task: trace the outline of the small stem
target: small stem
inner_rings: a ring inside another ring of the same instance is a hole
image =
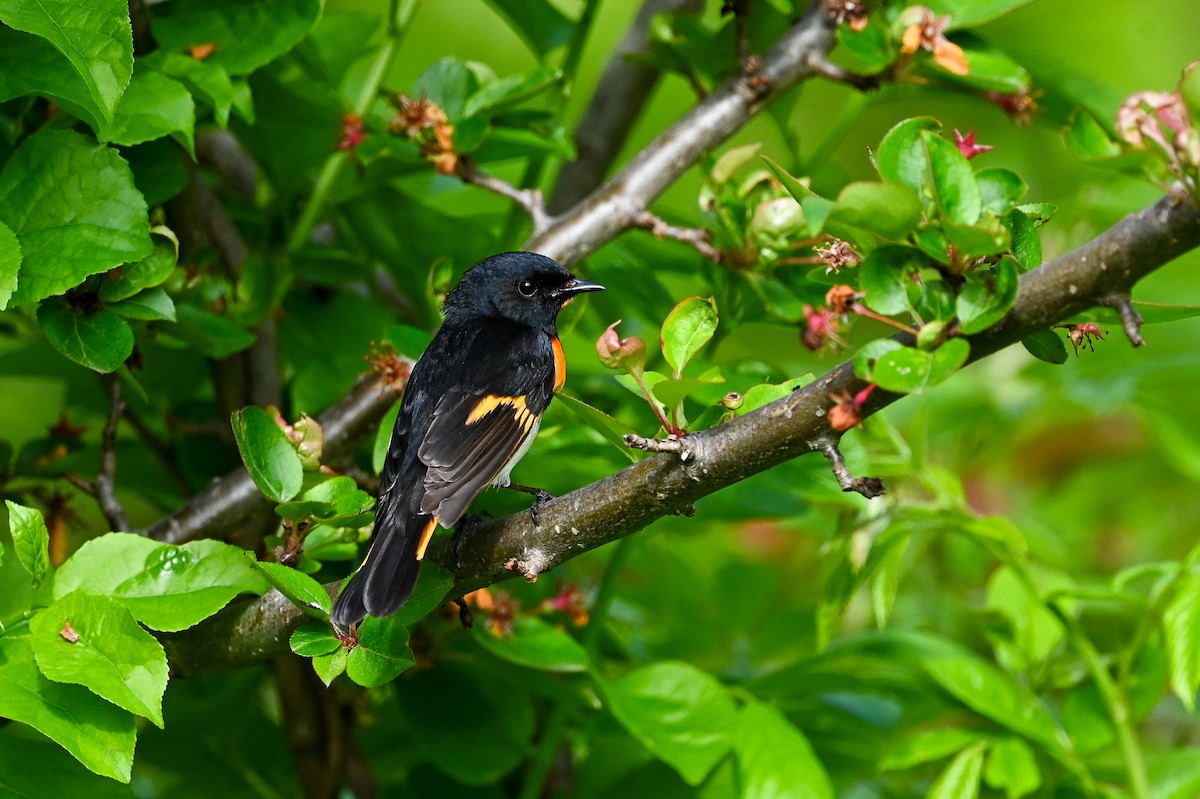
[[[674,428],[667,419],[661,408],[650,392],[646,385],[640,372],[630,372],[642,391],[657,418],[668,433],[677,434],[679,431]]]
[[[417,0],[410,0],[400,8],[400,3],[394,0],[390,6],[386,40],[372,62],[366,78],[352,107],[355,114],[363,116],[378,93],[383,80],[389,70],[414,14],[421,3]],[[349,156],[347,151],[334,151],[327,157],[315,182],[312,194],[288,240],[287,252],[296,252],[306,244],[319,216],[323,211],[329,195]]]
[[[876,313],[867,308],[860,303],[856,303],[851,306],[851,311],[857,315],[874,320],[898,329],[914,336],[918,336],[918,330],[888,317]]]

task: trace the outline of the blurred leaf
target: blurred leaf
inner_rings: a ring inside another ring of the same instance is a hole
[[[1001,320],[1011,307],[1017,296],[1019,281],[1015,263],[1006,257],[995,265],[995,274],[976,270],[967,274],[967,281],[957,300],[957,307],[962,335],[970,335],[985,331]]]
[[[30,643],[39,668],[46,677],[56,682],[82,685],[101,697],[130,712],[147,718],[159,727],[163,728],[162,699],[169,679],[166,654],[161,644],[136,622],[128,610],[118,601],[105,596],[74,591],[34,615],[30,622]]]
[[[474,640],[493,655],[519,665],[550,672],[580,672],[588,669],[589,659],[586,650],[576,640],[563,630],[539,618],[530,616],[519,616],[515,621],[511,636],[498,636],[485,631],[473,636]]]
[[[987,785],[998,790],[1003,790],[1009,799],[1016,799],[1033,793],[1042,785],[1042,776],[1035,754],[1021,738],[1005,737],[992,744],[983,778]]]
[[[129,787],[91,773],[60,748],[48,741],[27,739],[17,730],[10,730],[0,741],[0,772],[3,776],[5,790],[13,797],[58,797],[75,796],[90,799],[129,799],[134,796]]]
[[[323,623],[310,623],[297,628],[292,634],[289,640],[290,648],[295,654],[310,658],[331,653],[342,646],[341,642],[330,625]]]
[[[936,799],[974,799],[979,793],[979,782],[983,767],[983,760],[987,744],[982,741],[959,753],[938,777],[930,788],[927,796]]]
[[[1144,324],[1160,324],[1174,322],[1194,318],[1200,315],[1200,306],[1192,305],[1179,305],[1134,301],[1133,306],[1142,318]],[[1098,308],[1091,311],[1097,321],[1117,325],[1121,323],[1120,317],[1115,310],[1107,308]]]
[[[41,511],[18,504],[10,500],[5,500],[9,516],[9,528],[17,560],[32,577],[35,590],[39,586],[51,568],[48,551],[49,534]]]
[[[976,178],[980,189],[983,211],[1002,216],[1008,213],[1012,208],[1028,190],[1026,182],[1016,173],[1004,168],[993,167],[976,171]]]
[[[1148,769],[1151,786],[1151,795],[1156,799],[1194,799],[1200,791],[1200,763],[1191,747],[1160,754],[1152,758],[1148,764]]]
[[[136,189],[128,166],[115,151],[71,130],[46,130],[25,139],[0,170],[0,220],[16,234],[23,255],[16,289],[9,303],[22,305],[65,292],[89,276],[147,256],[153,249],[147,227],[147,209],[143,197]]]
[[[575,23],[566,17],[557,7],[546,0],[488,0],[489,3],[509,19],[526,42],[542,59],[552,51],[568,43]]]
[[[230,75],[243,75],[254,71],[290,50],[308,34],[320,16],[323,4],[321,0],[260,0],[254,3],[245,3],[238,0],[174,0],[168,4],[154,7],[154,35],[161,49],[168,52],[183,53],[191,46],[215,44],[215,48],[205,61],[224,68]]]
[[[729,750],[737,719],[732,698],[725,687],[709,674],[683,662],[663,661],[639,669],[608,685],[602,693],[609,710],[633,736],[658,757],[673,767],[689,785],[699,785]]]
[[[433,338],[427,331],[408,325],[396,325],[389,328],[385,333],[382,339],[382,343],[393,347],[399,354],[415,360],[421,356]]]
[[[826,220],[827,225],[841,224],[864,229],[885,238],[902,239],[912,231],[920,220],[921,206],[917,195],[909,187],[888,183],[855,182],[843,187]]]
[[[862,379],[871,382],[875,382],[873,376],[873,369],[877,361],[886,354],[904,348],[903,344],[891,338],[881,338],[869,342],[859,349],[856,353],[853,360],[856,375]]]
[[[598,432],[632,462],[636,462],[641,459],[640,452],[629,447],[624,443],[624,436],[628,434],[636,434],[636,430],[623,422],[567,394],[559,393],[556,397],[590,427]]]
[[[950,15],[951,19],[950,30],[968,27],[973,27],[1005,15],[1014,10],[1030,3],[1033,0],[929,0],[924,4],[936,15]]]
[[[1092,161],[1113,158],[1121,154],[1121,149],[1117,142],[1112,139],[1108,132],[1099,122],[1091,111],[1082,107],[1076,109],[1072,114],[1064,134],[1064,140],[1068,150],[1077,157],[1087,161]]]
[[[194,158],[194,137],[195,113],[192,95],[184,85],[159,71],[137,71],[116,109],[112,124],[104,129],[105,138],[117,144],[133,145],[170,135],[177,140]]]
[[[879,19],[880,15],[871,15],[866,26],[861,31],[855,31],[850,25],[840,25],[837,30],[838,42],[854,57],[865,65],[867,73],[875,73],[889,65],[896,56],[896,50],[886,24]]]
[[[879,765],[882,771],[893,771],[907,769],[926,763],[939,760],[966,749],[987,738],[979,731],[961,727],[939,727],[930,729],[920,729],[902,739],[885,753]]]
[[[964,75],[948,74],[944,80],[986,91],[1008,93],[1026,90],[1032,85],[1032,79],[1027,69],[1008,55],[991,47],[986,43],[969,36],[959,36],[960,42],[970,70]]]
[[[472,117],[484,111],[496,111],[508,106],[515,105],[547,89],[562,79],[562,73],[559,69],[547,66],[539,66],[527,72],[506,76],[483,87],[468,98],[462,113],[463,117]]]
[[[777,162],[766,156],[760,156],[771,172],[780,182],[784,188],[798,203],[806,199],[818,197],[814,192],[780,166]]]
[[[723,153],[712,166],[709,176],[713,183],[720,185],[728,182],[738,170],[752,161],[759,153],[762,148],[762,142],[755,142],[730,148]],[[773,167],[772,172],[779,167],[764,156],[763,160],[767,161],[769,166]]]
[[[1061,365],[1067,361],[1068,355],[1065,344],[1059,334],[1052,329],[1046,329],[1030,335],[1021,340],[1022,345],[1035,357],[1041,360],[1052,364]]]
[[[299,455],[289,439],[270,414],[261,408],[251,406],[232,413],[231,422],[239,452],[254,482],[266,496],[276,502],[286,502],[298,493],[302,485],[303,471]]]
[[[372,469],[377,474],[382,472],[390,448],[390,444],[401,405],[401,401],[397,400],[382,419],[377,430],[372,452]]]
[[[723,379],[668,378],[655,384],[651,390],[653,395],[661,402],[669,408],[675,408],[686,398],[699,391],[724,382]]]
[[[982,194],[971,165],[955,144],[932,131],[924,131],[921,137],[927,149],[934,189],[940,207],[947,220],[965,225],[973,225],[979,220],[982,209]]]
[[[835,794],[829,776],[804,735],[776,709],[763,702],[749,702],[739,713],[733,744],[743,799],[832,799]]]
[[[1193,66],[1186,68],[1179,85],[1179,92],[1186,105],[1194,128],[1200,118],[1200,69]]]
[[[465,110],[468,99],[478,91],[478,79],[463,61],[452,57],[445,57],[435,62],[425,69],[413,84],[412,94],[417,97],[425,97],[443,110],[451,122],[457,122],[467,116]]]
[[[1200,684],[1200,574],[1193,571],[1188,573],[1181,582],[1163,615],[1164,636],[1169,651],[1171,688],[1190,712],[1195,710],[1197,689]]]
[[[772,384],[764,383],[753,386],[744,392],[742,405],[738,410],[739,415],[743,415],[787,396],[797,389],[807,385],[815,379],[815,375],[810,373],[786,380],[778,384]]]
[[[251,560],[255,566],[260,569],[273,586],[306,614],[314,618],[323,620],[328,619],[332,602],[328,593],[322,585],[308,575],[295,569],[278,563]],[[249,558],[252,553],[246,553]]]
[[[892,127],[884,137],[875,155],[875,163],[882,178],[886,181],[906,186],[919,192],[929,179],[930,162],[929,153],[924,142],[924,135],[932,135],[941,130],[941,123],[930,117],[917,117],[903,121]]]
[[[176,307],[177,321],[175,325],[163,329],[194,348],[207,357],[221,359],[248,348],[257,340],[255,334],[228,318],[198,307],[187,302],[181,302]]]
[[[104,120],[111,119],[118,103],[129,82],[133,69],[133,41],[128,9],[120,0],[95,0],[85,5],[69,3],[32,4],[15,0],[3,0],[0,4],[0,21],[12,28],[44,38],[69,60],[75,72],[86,86],[96,109]]]
[[[717,312],[712,298],[691,297],[678,303],[664,321],[661,329],[660,340],[664,357],[677,378],[692,358],[712,337],[715,332],[718,322]]]
[[[129,319],[153,321],[175,321],[176,317],[174,302],[162,287],[154,287],[145,290],[128,299],[106,305],[108,310],[124,318]]]
[[[356,683],[365,687],[377,687],[390,682],[414,664],[414,657],[408,646],[408,629],[393,616],[383,619],[368,616],[358,628],[358,645],[350,650],[346,663],[346,674]]]
[[[40,304],[37,313],[38,323],[50,344],[63,355],[72,361],[100,373],[111,373],[123,364],[133,351],[134,341],[133,333],[127,322],[110,311],[102,309],[89,313],[80,312],[57,300],[51,300]]]
[[[108,302],[117,302],[134,296],[144,289],[159,286],[169,277],[177,262],[178,244],[170,230],[154,228],[151,233],[159,233],[153,239],[153,250],[144,259],[123,265],[117,274],[110,273],[101,281],[98,294],[101,300]]]
[[[864,303],[873,310],[884,315],[898,314],[911,308],[908,296],[908,287],[914,280],[917,270],[928,262],[920,251],[908,246],[888,244],[877,248],[868,253],[860,267],[859,276],[859,287],[864,293]]]
[[[17,629],[0,636],[0,717],[27,724],[61,745],[91,771],[124,783],[130,780],[136,733],[134,716],[78,685],[52,682],[42,675],[35,662],[29,632]]]

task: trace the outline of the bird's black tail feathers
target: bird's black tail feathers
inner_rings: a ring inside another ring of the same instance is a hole
[[[331,622],[338,631],[344,633],[364,619],[366,615],[382,617],[394,614],[407,600],[413,591],[419,571],[418,546],[431,533],[430,526],[436,524],[436,518],[422,515],[411,515],[400,528],[384,532],[377,530],[377,536],[361,566],[335,601],[331,613]]]

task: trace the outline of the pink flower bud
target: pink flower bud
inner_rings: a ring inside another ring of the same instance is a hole
[[[646,359],[646,345],[643,339],[636,337],[621,339],[614,329],[622,320],[618,320],[608,327],[597,341],[596,348],[601,363],[610,368],[621,368],[633,374],[640,374],[644,367]]]

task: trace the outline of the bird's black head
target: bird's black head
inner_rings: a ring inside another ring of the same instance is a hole
[[[446,322],[460,322],[478,316],[500,319],[554,333],[557,314],[566,303],[578,293],[603,290],[603,286],[578,279],[559,263],[545,256],[528,252],[507,252],[485,259],[466,272],[460,282],[445,298]]]

